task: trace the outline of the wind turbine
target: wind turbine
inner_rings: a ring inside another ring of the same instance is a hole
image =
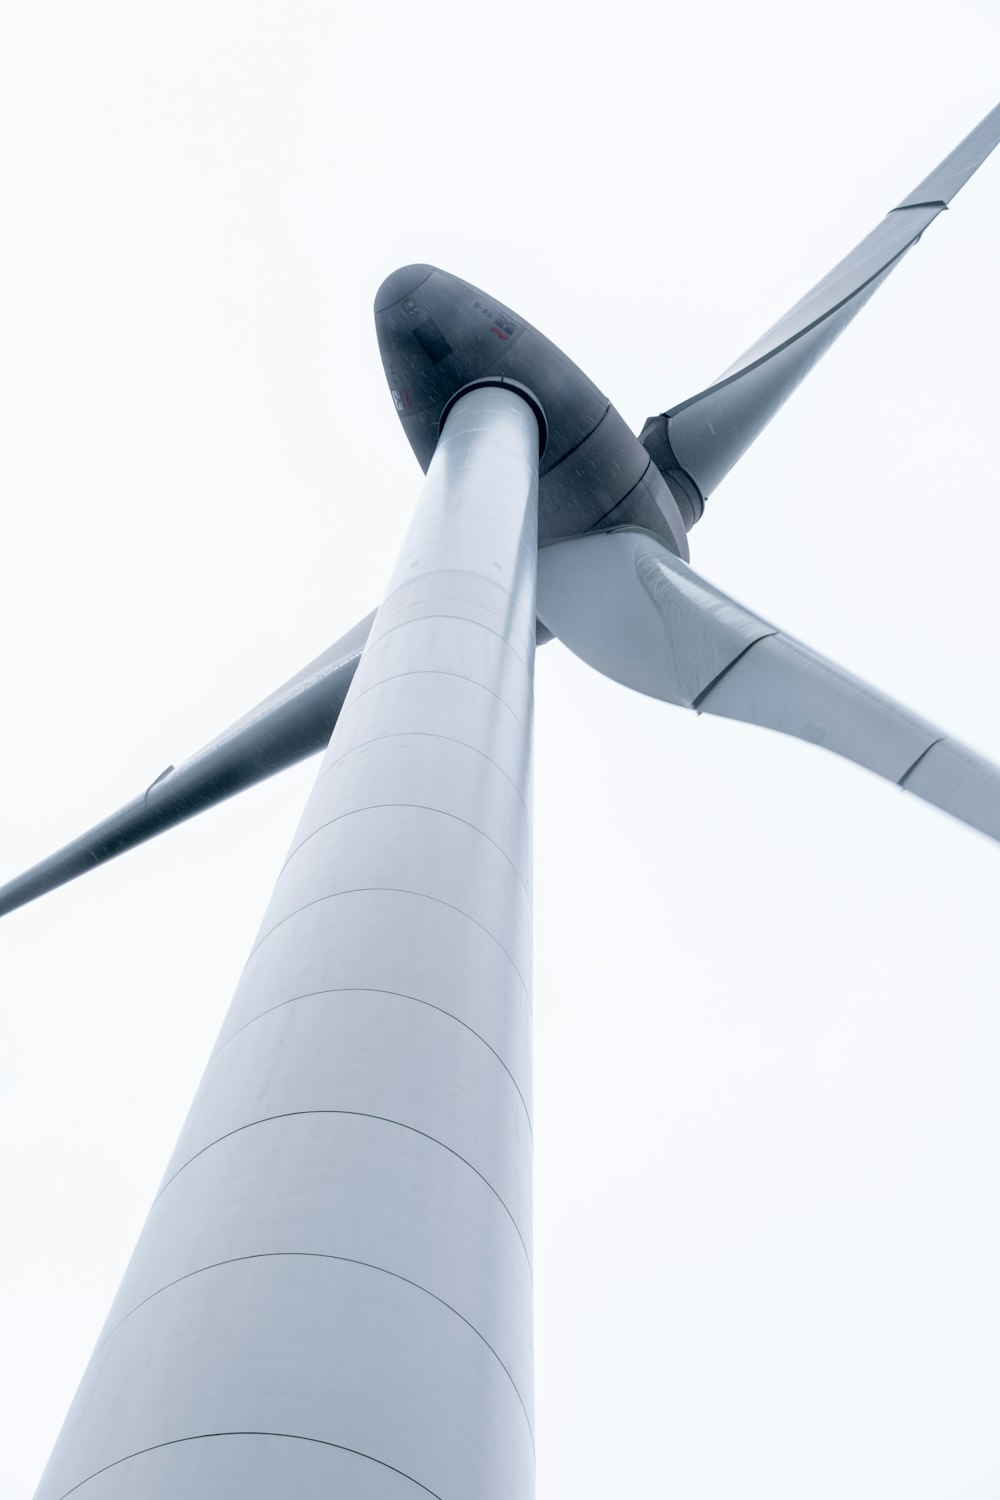
[[[376,324],[393,399],[428,481],[383,608],[190,761],[158,778],[133,804],[0,892],[5,911],[321,746],[338,727],[213,1061],[40,1493],[128,1494],[258,1492],[394,1494],[528,1494],[531,1484],[528,936],[530,877],[530,702],[535,621],[604,673],[670,703],[756,722],[826,745],[998,837],[1000,772],[714,589],[686,567],[686,536],[711,491],[841,330],[998,141],[997,109],[856,248],[712,387],[647,423],[638,441],[583,373],[517,315],[465,283],[427,266],[404,268],[385,282],[376,302]]]

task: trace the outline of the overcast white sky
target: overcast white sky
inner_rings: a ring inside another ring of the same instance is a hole
[[[411,259],[438,263],[502,297],[566,348],[634,423],[703,386],[925,174],[1000,97],[1000,8],[994,0],[666,5],[261,3],[22,3],[8,8],[0,38],[4,441],[0,614],[6,709],[0,752],[0,880],[19,871],[132,796],[315,654],[378,601],[420,479],[383,381],[369,308],[380,279]],[[762,731],[665,708],[603,681],[555,644],[539,654],[536,799],[536,1250],[539,1500],[673,1494],[686,1500],[993,1500],[1000,1492],[1000,1117],[999,848],[854,767]],[[315,771],[307,764],[0,923],[1,1495],[30,1496],[131,1249],[228,1001]],[[714,498],[692,538],[693,564],[739,599],[1000,759],[998,390],[1000,157],[973,180]]]

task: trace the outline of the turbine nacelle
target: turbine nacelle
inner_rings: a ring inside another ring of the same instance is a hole
[[[395,271],[382,283],[375,300],[375,323],[385,372],[400,421],[424,472],[435,450],[445,409],[462,388],[489,380],[521,386],[534,395],[545,413],[546,443],[540,466],[539,539],[541,543],[625,525],[638,525],[660,536],[675,554],[688,557],[685,520],[691,522],[648,453],[606,397],[572,361],[522,317],[472,285],[428,264],[414,264]]]

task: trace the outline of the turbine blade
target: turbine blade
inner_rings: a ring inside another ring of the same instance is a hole
[[[693,481],[704,501],[758,436],[794,390],[912,246],[1000,142],[1000,104],[932,172],[896,206],[866,238],[764,334],[708,388],[646,422],[640,437],[660,471]]]
[[[548,629],[591,666],[631,688],[674,704],[770,728],[822,746],[873,771],[1000,841],[1000,769],[912,712],[759,617],[703,579],[647,531],[625,528],[551,544],[539,554],[538,610]]]
[[[71,843],[0,888],[0,916],[27,903],[159,833],[326,747],[371,629],[374,611],[306,667],[179,767],[166,770],[140,796]]]

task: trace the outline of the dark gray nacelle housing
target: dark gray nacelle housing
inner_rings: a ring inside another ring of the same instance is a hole
[[[529,388],[544,409],[547,442],[540,465],[539,543],[632,524],[656,533],[679,557],[688,558],[685,518],[668,484],[645,449],[609,401],[573,362],[523,318],[477,288],[431,265],[417,264],[398,269],[383,282],[375,299],[376,329],[385,372],[400,420],[422,469],[426,472],[436,445],[445,408],[460,389],[483,380],[505,380]]]

